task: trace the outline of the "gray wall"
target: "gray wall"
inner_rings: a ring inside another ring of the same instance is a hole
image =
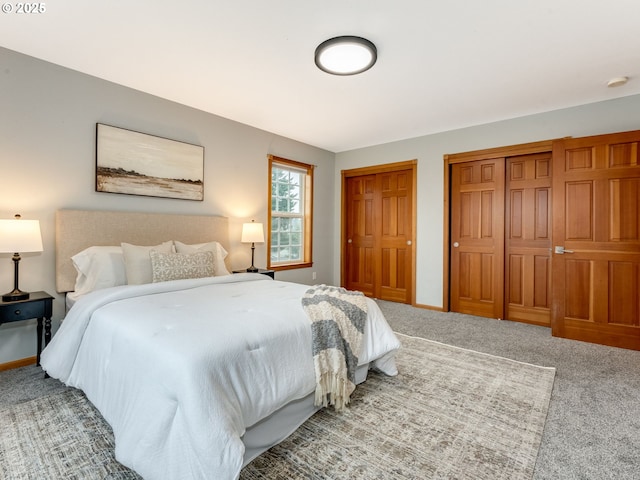
[[[340,153],[336,155],[335,191],[335,236],[336,252],[339,252],[340,220],[340,194],[341,170],[414,159],[418,159],[417,202],[417,258],[416,303],[428,306],[443,307],[443,256],[444,162],[442,155],[571,136],[576,137],[640,129],[640,94],[613,100],[452,131]],[[339,281],[339,259],[336,255],[334,259],[335,282]]]
[[[45,251],[41,254],[25,254],[21,263],[21,287],[25,290],[45,290],[54,294],[54,211],[61,208],[74,208],[224,215],[230,217],[231,268],[243,268],[250,260],[250,252],[246,245],[239,244],[241,224],[249,219],[265,222],[267,217],[267,153],[318,165],[315,176],[314,268],[277,273],[279,279],[313,284],[312,272],[317,272],[317,283],[340,283],[340,170],[414,159],[418,160],[417,261],[416,300],[418,304],[442,307],[443,230],[443,154],[474,150],[569,136],[580,136],[640,129],[640,95],[426,136],[335,154],[279,136],[0,48],[0,218],[11,218],[16,212],[41,221]],[[205,146],[205,200],[201,202],[139,197],[94,192],[95,122],[105,123]],[[35,322],[21,322],[0,326],[0,363],[35,355]],[[10,291],[13,281],[10,255],[0,254],[0,291]],[[263,244],[256,247],[256,265],[265,265],[267,255]],[[63,301],[58,295],[55,305],[54,319],[63,317]]]
[[[312,284],[312,272],[317,272],[317,282],[330,283],[333,277],[334,154],[329,152],[235,122],[0,48],[0,218],[12,218],[15,213],[21,213],[25,219],[40,219],[45,251],[40,254],[24,254],[20,266],[20,288],[28,291],[43,290],[55,294],[54,259],[54,211],[67,208],[224,215],[230,218],[230,268],[242,268],[250,265],[250,248],[239,243],[241,224],[250,219],[267,223],[268,153],[317,165],[315,173],[315,217],[313,251],[315,260],[313,268],[278,272],[279,279]],[[99,122],[205,146],[205,200],[201,202],[100,193],[94,191],[95,159],[95,126]],[[0,325],[0,364],[35,355],[35,321]],[[5,293],[13,288],[13,269],[10,254],[0,254],[0,292]],[[57,296],[54,306],[54,327],[64,314],[63,297]],[[256,266],[266,266],[266,247],[256,244]]]

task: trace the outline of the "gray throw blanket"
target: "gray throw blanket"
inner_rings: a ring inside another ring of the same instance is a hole
[[[324,285],[317,285],[307,290],[302,300],[302,305],[312,323],[312,342],[316,379],[315,405],[320,406],[334,405],[335,410],[340,411],[349,403],[350,396],[355,389],[355,374],[360,353],[367,314],[366,298],[361,292],[349,291],[344,288]]]

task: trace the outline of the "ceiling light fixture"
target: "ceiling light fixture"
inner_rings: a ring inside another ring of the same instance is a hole
[[[624,76],[620,77],[615,77],[608,81],[607,86],[610,87],[616,87],[621,86],[627,83],[628,79],[628,77]]]
[[[368,40],[357,36],[338,36],[322,42],[316,49],[315,54],[315,62],[319,69],[334,75],[353,75],[361,73],[371,68],[377,62],[377,50],[374,44]]]

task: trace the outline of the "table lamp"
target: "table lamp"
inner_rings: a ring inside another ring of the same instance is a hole
[[[22,220],[20,215],[15,215],[15,219],[0,219],[0,253],[13,253],[12,259],[14,263],[14,289],[10,292],[2,295],[2,302],[8,302],[29,299],[29,293],[19,290],[19,263],[21,259],[19,252],[39,252],[43,251],[42,239],[38,220]]]
[[[263,243],[264,241],[263,227],[262,223],[257,223],[252,220],[252,222],[243,224],[241,240],[242,243],[251,243],[252,257],[251,266],[247,268],[247,272],[258,272],[258,268],[254,267],[254,259],[255,243]]]

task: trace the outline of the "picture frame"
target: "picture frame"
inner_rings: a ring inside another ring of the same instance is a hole
[[[96,168],[95,191],[102,192],[200,201],[204,200],[204,147],[104,124],[96,123]]]

